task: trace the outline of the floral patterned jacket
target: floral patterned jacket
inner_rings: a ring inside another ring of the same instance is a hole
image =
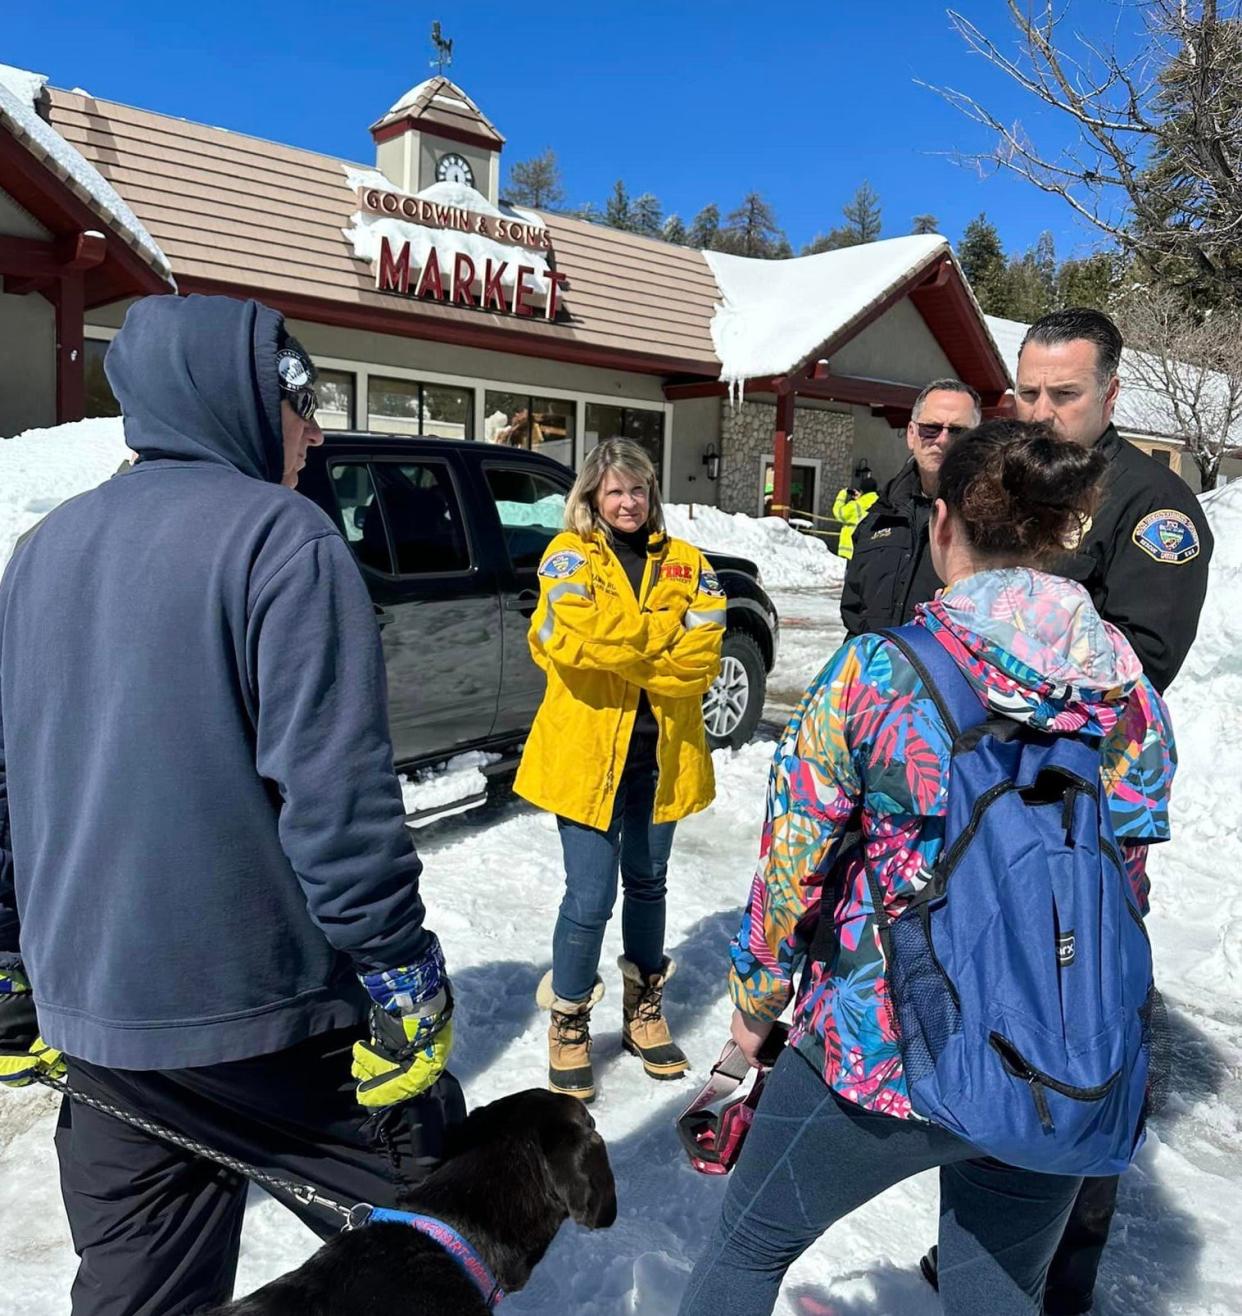
[[[910,878],[935,863],[943,844],[950,743],[932,698],[902,653],[889,641],[871,633],[845,643],[810,686],[779,741],[770,778],[759,865],[731,955],[730,991],[737,1008],[758,1019],[774,1019],[785,1009],[802,968],[791,1039],[843,1097],[867,1108],[906,1118],[911,1110],[899,1052],[886,1004],[887,981],[867,878],[868,869],[878,880],[889,916],[896,916],[913,893]],[[949,651],[991,711],[1051,732],[1092,734],[1103,738],[1102,781],[1131,880],[1146,910],[1146,844],[1167,839],[1169,792],[1176,759],[1168,714],[1124,636],[1096,613],[1085,589],[1071,581],[1023,568],[981,572],[943,591],[915,615]],[[835,947],[828,961],[806,963],[808,947],[821,917],[835,921]]]

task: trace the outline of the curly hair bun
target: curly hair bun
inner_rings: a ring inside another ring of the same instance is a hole
[[[972,545],[980,554],[1041,565],[1079,547],[1098,503],[1105,460],[1099,452],[1056,436],[1045,424],[993,419],[978,426],[953,444],[941,468],[939,495],[962,520]]]

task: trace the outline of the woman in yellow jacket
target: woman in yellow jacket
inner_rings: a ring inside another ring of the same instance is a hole
[[[861,478],[858,489],[843,489],[839,491],[834,502],[833,515],[842,524],[837,551],[838,556],[847,560],[852,558],[854,527],[862,521],[878,499],[877,485],[874,478],[868,475]]]
[[[605,992],[597,972],[605,928],[622,883],[623,1044],[655,1079],[678,1078],[688,1066],[662,1015],[662,991],[676,966],[664,953],[666,870],[677,820],[706,807],[715,795],[700,702],[718,673],[727,600],[706,558],[693,545],[666,536],[655,470],[643,450],[628,440],[610,439],[591,450],[566,502],[566,530],[551,542],[538,569],[541,590],[529,637],[532,656],[547,675],[546,693],[530,733],[514,787],[519,795],[557,815],[567,882],[553,937],[553,967],[538,987],[537,1002],[549,1011],[549,1086],[590,1101],[596,1093],[590,1059],[590,1014]]]

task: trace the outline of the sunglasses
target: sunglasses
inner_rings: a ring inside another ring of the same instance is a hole
[[[294,390],[283,390],[283,396],[291,405],[301,419],[308,422],[312,420],[317,410],[319,402],[316,392],[312,387],[308,386]]]
[[[917,422],[916,427],[920,438],[926,441],[931,441],[939,437],[942,431],[946,431],[950,439],[954,441],[967,432],[969,427],[958,425]]]

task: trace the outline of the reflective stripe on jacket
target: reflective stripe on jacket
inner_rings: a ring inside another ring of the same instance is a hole
[[[848,497],[848,490],[842,488],[834,500],[833,515],[842,525],[838,543],[837,555],[848,560],[853,554],[854,527],[861,522],[878,499],[878,493],[874,492],[863,493],[853,500]]]
[[[566,531],[550,542],[539,569],[540,599],[528,633],[532,656],[547,675],[547,689],[527,742],[515,783],[516,792],[531,803],[586,826],[606,830],[611,821],[618,782],[624,767],[641,690],[646,690],[659,730],[657,757],[659,775],[653,818],[656,823],[674,821],[705,808],[714,798],[714,778],[703,725],[702,698],[717,676],[726,617],[726,596],[706,557],[691,544],[662,535],[651,538],[639,605],[620,562],[602,532],[587,539]]]

